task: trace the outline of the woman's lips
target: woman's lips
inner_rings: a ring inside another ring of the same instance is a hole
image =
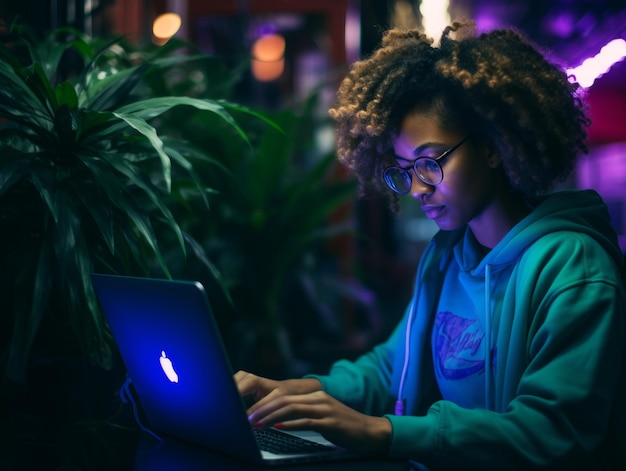
[[[426,217],[430,219],[435,219],[443,212],[444,208],[444,206],[432,206],[428,205],[426,206],[422,206],[421,208],[424,212]]]

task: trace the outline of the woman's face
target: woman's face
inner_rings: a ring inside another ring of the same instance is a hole
[[[471,138],[451,153],[442,163],[443,179],[438,185],[429,185],[423,182],[416,176],[412,166],[415,159],[422,156],[436,158],[448,149],[456,145],[468,136],[460,132],[441,128],[438,116],[432,113],[411,112],[403,120],[399,136],[393,142],[398,166],[411,168],[412,185],[409,195],[418,200],[426,216],[434,221],[442,230],[453,230],[468,224],[476,233],[475,227],[486,222],[489,207],[496,201],[498,189],[502,188],[503,174],[489,165],[489,155],[485,150],[477,147]]]

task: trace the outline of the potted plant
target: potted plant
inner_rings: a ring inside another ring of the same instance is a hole
[[[159,119],[175,107],[185,107],[215,116],[245,142],[247,136],[232,115],[233,111],[264,117],[241,106],[217,100],[168,95],[152,95],[144,79],[154,73],[166,76],[169,71],[182,69],[188,62],[206,60],[206,56],[172,53],[172,46],[141,54],[127,47],[118,39],[106,42],[63,27],[41,39],[23,26],[5,30],[0,47],[0,175],[0,260],[3,268],[0,283],[0,336],[3,373],[13,382],[23,381],[32,355],[61,355],[78,352],[92,363],[109,369],[113,352],[109,332],[95,298],[90,277],[95,270],[140,275],[171,275],[162,254],[163,240],[175,239],[179,256],[184,257],[187,247],[182,229],[166,202],[176,198],[183,204],[186,198],[200,200],[207,209],[210,190],[200,181],[193,167],[198,160],[212,165],[208,156],[175,134],[165,135],[158,130]]]

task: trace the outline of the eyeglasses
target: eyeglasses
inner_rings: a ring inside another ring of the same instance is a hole
[[[446,150],[436,158],[424,157],[419,157],[413,162],[412,166],[404,168],[396,166],[386,168],[383,174],[384,180],[391,190],[401,195],[405,195],[410,192],[412,184],[412,177],[410,171],[411,167],[414,169],[415,173],[420,180],[428,185],[436,186],[443,180],[443,174],[442,165],[447,157],[469,139],[469,135],[460,142],[452,147]]]

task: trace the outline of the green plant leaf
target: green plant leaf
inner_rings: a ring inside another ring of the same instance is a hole
[[[251,203],[256,211],[261,210],[267,206],[270,196],[279,187],[283,185],[282,181],[285,177],[287,166],[293,151],[293,131],[296,123],[292,112],[285,111],[273,119],[282,127],[280,132],[273,127],[269,128],[262,136],[250,166],[250,174],[252,178],[247,182],[251,198]]]
[[[48,81],[52,82],[60,69],[60,63],[66,52],[71,49],[80,53],[84,57],[89,55],[87,43],[85,41],[86,35],[75,28],[69,27],[61,27],[49,33],[43,40],[39,40],[34,34],[24,35],[25,42],[29,50],[32,63],[41,65],[44,71]]]
[[[97,189],[78,183],[75,197],[82,203],[83,211],[95,224],[99,231],[98,235],[105,243],[109,251],[112,255],[116,255],[116,249],[113,222],[113,214],[111,210],[109,201],[106,200],[99,188]]]
[[[33,66],[34,73],[29,77],[28,81],[31,85],[41,101],[44,107],[46,107],[49,113],[53,114],[57,107],[56,95],[48,77],[40,64],[36,63]]]
[[[139,211],[132,205],[122,202],[120,205],[121,209],[125,209],[125,212],[128,218],[132,223],[134,229],[139,233],[141,237],[149,246],[152,252],[156,257],[161,268],[167,277],[171,278],[171,275],[164,260],[158,244],[158,240],[152,226],[150,219],[147,214],[144,214]],[[125,233],[124,236],[130,244],[131,240],[128,236],[130,234]]]
[[[55,197],[56,185],[56,180],[51,171],[40,168],[32,168],[30,174],[30,178],[37,189],[39,194],[45,203],[55,223],[58,219],[58,210]]]
[[[78,105],[78,98],[75,90],[73,86],[68,82],[60,82],[55,89],[54,93],[56,98],[57,106],[61,105],[65,105],[71,110],[77,109]]]
[[[192,164],[174,147],[166,147],[166,153],[181,167],[185,170],[192,179],[193,182],[198,190],[203,202],[208,209],[209,205],[209,202],[207,197],[207,193],[206,189],[203,189],[203,185],[199,177],[195,171]]]
[[[77,140],[84,145],[87,146],[92,142],[98,142],[108,137],[106,133],[100,133],[113,123],[117,121],[111,112],[105,112],[89,110],[80,108],[78,111],[77,116]],[[123,129],[127,126],[123,125],[118,128]]]
[[[159,116],[177,106],[190,106],[202,111],[208,111],[217,115],[238,131],[241,137],[246,141],[248,140],[246,133],[241,128],[238,124],[221,103],[215,100],[201,99],[186,97],[157,97],[139,101],[123,106],[115,111],[119,113],[131,114],[138,118],[149,120]]]
[[[54,118],[54,129],[59,141],[59,145],[62,149],[62,151],[65,155],[70,154],[74,151],[76,142],[76,126],[74,118],[68,106],[64,104],[57,108]]]
[[[79,32],[73,31],[75,38],[69,42],[69,46],[75,51],[79,53],[79,55],[85,59],[90,60],[94,58],[94,52],[92,48],[86,40],[86,36]]]
[[[161,159],[162,171],[162,178],[166,186],[167,192],[171,191],[171,162],[169,156],[165,153],[162,140],[159,137],[155,129],[144,120],[135,116],[118,112],[114,112],[113,115],[126,123],[147,138],[150,143]]]
[[[145,196],[162,210],[163,210],[177,231],[177,235],[182,241],[182,235],[177,224],[172,221],[172,216],[160,200],[157,189],[151,185],[145,176],[141,174],[139,170],[133,167],[128,162],[112,159],[105,161],[98,158],[93,158],[82,161],[97,179],[98,183],[106,194],[109,202],[123,214],[128,216],[129,225],[122,225],[117,221],[118,228],[126,240],[136,244],[124,231],[135,231],[143,237],[159,260],[163,261],[157,243],[157,238],[151,226],[148,213],[143,214],[137,205],[134,198],[129,192],[128,182],[134,186],[142,188]],[[122,179],[118,175],[122,175],[126,178]],[[109,245],[113,247],[113,242]]]
[[[57,280],[63,285],[74,282],[72,276],[76,261],[76,236],[80,229],[80,215],[75,204],[75,199],[63,189],[59,189],[54,195],[57,216],[53,228],[54,232],[53,241],[53,246],[56,259],[64,262],[58,267]],[[74,289],[74,287],[68,285],[68,288]]]
[[[35,90],[31,88],[32,82],[29,78],[33,75],[17,64],[11,67],[7,58],[2,57],[5,60],[0,60],[0,75],[3,85],[0,89],[0,115],[10,119],[16,119],[26,123],[30,123],[36,128],[47,129],[51,129],[51,114],[49,109],[43,104]]]
[[[118,70],[102,78],[99,72],[94,72],[92,75],[86,74],[83,80],[84,83],[77,85],[79,101],[79,106],[85,108],[104,111],[113,110],[126,100],[128,96],[141,80],[142,74],[146,71],[148,66],[143,63],[130,69]]]
[[[76,249],[73,262],[74,268],[68,292],[70,305],[85,305],[85,311],[73,310],[70,314],[70,323],[83,351],[87,353],[92,362],[109,370],[113,364],[112,351],[113,340],[107,323],[99,307],[93,288],[91,276],[94,270],[91,260],[90,249],[79,231],[76,235]]]
[[[220,288],[228,301],[232,306],[233,300],[228,289],[223,282],[223,278],[217,266],[213,263],[211,261],[201,244],[196,241],[190,234],[184,233],[185,240],[192,250],[195,255],[211,273],[214,279],[218,281]]]
[[[18,383],[23,380],[32,344],[37,333],[51,293],[52,285],[55,275],[55,262],[53,257],[54,253],[51,246],[51,239],[45,239],[40,247],[33,284],[27,284],[32,290],[25,299],[15,304],[15,321],[11,338],[6,370],[6,377]]]
[[[171,276],[165,263],[158,245],[158,239],[152,227],[150,220],[150,213],[140,208],[136,202],[136,198],[130,195],[128,188],[122,185],[119,178],[110,172],[106,173],[102,172],[103,168],[101,165],[100,170],[93,172],[99,174],[99,182],[108,194],[110,201],[127,219],[130,224],[123,226],[118,225],[119,229],[126,227],[126,231],[122,231],[126,241],[131,244],[136,243],[130,235],[128,231],[136,231],[148,245],[158,261],[162,269],[167,276]],[[125,176],[131,185],[142,189],[144,196],[157,207],[160,212],[169,223],[169,227],[174,231],[184,252],[184,241],[179,227],[169,210],[160,199],[158,189],[151,184],[146,176],[128,162],[115,159],[111,159],[106,162],[121,175]],[[90,159],[83,162],[93,170],[94,166]],[[139,252],[134,252],[139,257]]]
[[[7,148],[0,148],[0,153],[6,161],[4,165],[0,167],[0,197],[13,187],[13,185],[22,180],[26,174],[30,161],[30,154],[21,152],[15,149]]]
[[[259,112],[248,107],[221,99],[216,101],[218,103],[228,110],[235,111],[250,115],[266,123],[273,127],[278,131],[286,135],[287,133],[281,128],[279,124],[266,115]]]

